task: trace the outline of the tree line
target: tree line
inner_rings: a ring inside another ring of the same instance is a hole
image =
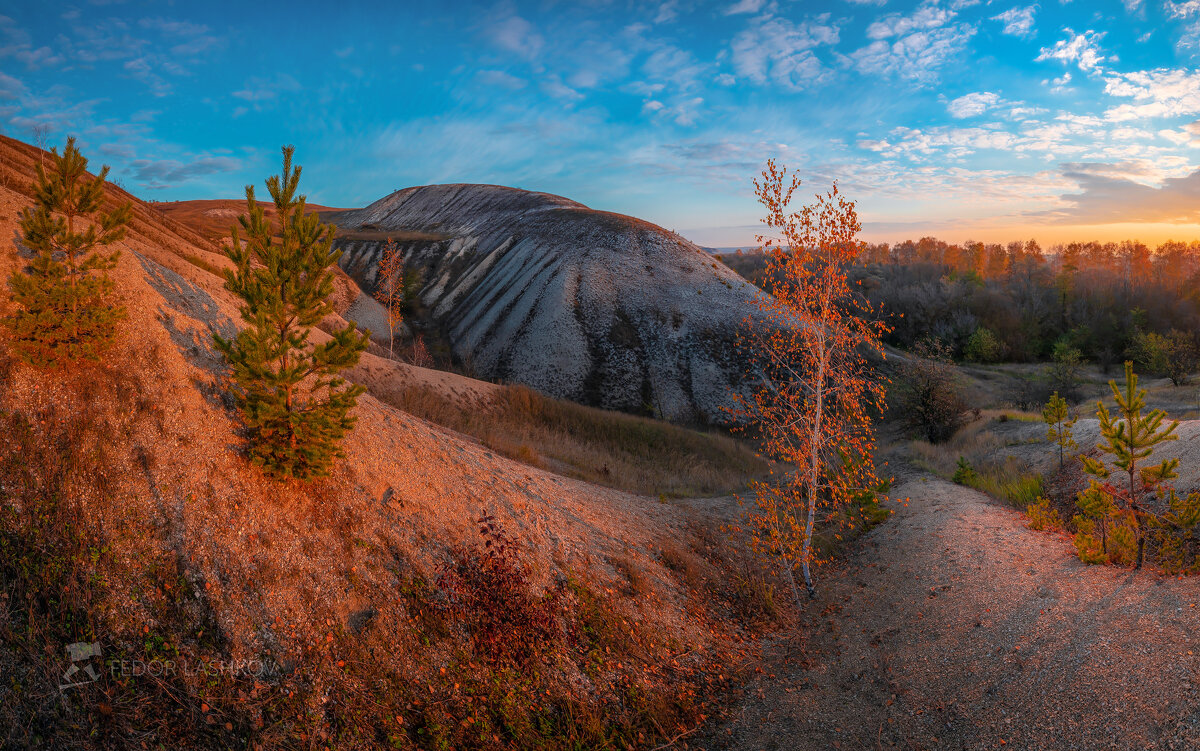
[[[955,359],[983,362],[1005,361],[1032,362],[1052,360],[1057,347],[1077,350],[1081,357],[1106,367],[1132,358],[1141,371],[1165,376],[1172,362],[1196,363],[1197,343],[1194,332],[1200,329],[1200,242],[1167,241],[1153,250],[1141,242],[1073,242],[1044,249],[1034,240],[995,244],[968,242],[958,245],[928,237],[896,243],[865,244],[851,273],[858,290],[891,326],[884,343],[909,350],[924,338],[935,338],[946,345]],[[740,253],[723,260],[748,279],[770,292],[779,281],[767,272],[767,259],[760,253]]]

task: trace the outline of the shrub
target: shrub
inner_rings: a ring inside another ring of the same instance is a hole
[[[1076,515],[1073,520],[1077,531],[1074,537],[1074,543],[1080,562],[1091,565],[1108,563],[1108,556],[1101,541],[1097,540],[1095,536],[1095,521],[1085,516]]]
[[[1057,510],[1051,507],[1048,498],[1040,497],[1036,502],[1027,506],[1026,513],[1029,519],[1028,528],[1041,531],[1048,530],[1058,530],[1063,528],[1063,521]]]
[[[933,443],[938,443],[949,439],[966,421],[967,407],[956,369],[949,357],[949,349],[937,340],[925,340],[915,347],[911,357],[898,364],[899,377],[896,386],[901,419],[910,430]]]
[[[1137,363],[1142,371],[1155,375],[1166,375],[1170,353],[1170,346],[1165,336],[1152,332],[1140,332],[1135,334],[1130,344],[1128,353],[1132,360]]]
[[[1167,354],[1166,367],[1164,373],[1176,387],[1186,385],[1190,380],[1191,376],[1200,366],[1200,349],[1197,345],[1195,336],[1191,333],[1172,329],[1167,336]]]
[[[977,472],[964,457],[959,457],[956,469],[952,477],[952,481],[957,484],[973,487],[979,483],[979,476]]]
[[[1138,555],[1138,541],[1139,537],[1136,521],[1130,521],[1122,516],[1110,528],[1108,539],[1108,555],[1111,562],[1123,566],[1130,566],[1136,563]]]
[[[964,349],[964,358],[971,362],[982,363],[994,363],[1000,361],[1004,355],[1004,346],[990,329],[981,326],[976,329],[969,338]]]
[[[1071,417],[1065,400],[1055,391],[1043,410],[1043,420],[1048,426],[1047,439],[1055,442],[1058,449],[1059,459],[1059,467],[1063,468],[1065,449],[1077,446],[1073,438],[1072,427],[1077,419]]]
[[[473,638],[476,655],[486,660],[522,664],[539,655],[560,639],[563,632],[561,620],[563,588],[559,587],[540,595],[534,593],[516,543],[507,535],[494,517],[485,513],[478,521],[483,547],[456,548],[452,555],[454,562],[445,568],[438,580],[438,585],[447,597],[447,608],[452,617],[464,624]]]
[[[1138,379],[1131,362],[1125,362],[1125,388],[1119,389],[1114,380],[1109,383],[1118,411],[1115,420],[1102,401],[1096,406],[1103,440],[1099,447],[1101,451],[1110,455],[1113,469],[1099,459],[1087,456],[1082,459],[1086,472],[1094,478],[1089,488],[1079,495],[1079,506],[1089,517],[1103,519],[1119,511],[1128,516],[1131,528],[1136,534],[1135,568],[1140,568],[1144,560],[1145,530],[1159,515],[1156,508],[1160,491],[1170,490],[1169,481],[1177,476],[1178,459],[1168,459],[1149,465],[1149,458],[1158,444],[1176,440],[1177,420],[1164,425],[1166,413],[1160,410],[1146,411],[1146,389],[1138,389]],[[1116,470],[1119,478],[1114,482],[1108,481]]]
[[[1154,521],[1155,535],[1158,545],[1158,558],[1167,574],[1189,574],[1200,573],[1200,493],[1192,493],[1182,497],[1170,490],[1168,497],[1170,510]]]
[[[1077,402],[1079,398],[1079,388],[1081,381],[1080,371],[1083,363],[1082,353],[1070,344],[1068,340],[1064,338],[1054,345],[1052,353],[1052,360],[1045,374],[1046,385],[1050,391],[1057,393],[1063,398],[1070,402]]]

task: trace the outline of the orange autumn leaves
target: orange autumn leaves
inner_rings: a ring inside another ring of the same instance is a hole
[[[395,332],[403,320],[404,290],[404,269],[403,256],[396,242],[389,236],[382,250],[377,275],[378,282],[374,295],[375,299],[384,307],[389,328],[389,355],[393,354]]]
[[[809,565],[821,561],[813,539],[818,522],[833,522],[851,501],[881,486],[874,465],[875,440],[872,416],[883,412],[885,384],[873,373],[868,358],[873,352],[882,356],[881,336],[888,330],[850,285],[847,272],[864,247],[858,236],[861,226],[854,205],[836,187],[795,212],[790,202],[801,181],[771,160],[755,185],[757,198],[767,212],[763,221],[772,235],[758,237],[769,257],[767,273],[777,280],[773,296],[760,295],[754,303],[772,326],[746,324],[740,337],[751,356],[751,392],[735,395],[734,417],[758,434],[767,454],[789,469],[781,479],[753,484],[758,507],[750,516],[750,530],[756,549],[779,560],[796,601],[800,602],[793,571],[799,565],[810,596],[816,596]]]

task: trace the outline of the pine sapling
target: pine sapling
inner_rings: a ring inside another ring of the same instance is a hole
[[[112,302],[113,284],[106,272],[115,267],[120,252],[105,254],[98,250],[124,239],[132,208],[129,202],[104,213],[104,182],[110,169],[106,165],[94,179],[87,179],[87,161],[76,148],[74,138],[69,138],[61,156],[56,149],[51,150],[52,173],[39,164],[33,189],[34,205],[21,211],[19,223],[23,244],[36,254],[28,269],[15,272],[8,278],[19,311],[5,322],[13,333],[13,348],[20,358],[38,367],[55,367],[85,360],[97,361],[116,339],[116,323],[124,318],[125,310]]]
[[[1065,449],[1077,447],[1073,437],[1072,427],[1075,423],[1077,418],[1072,418],[1066,401],[1056,391],[1052,395],[1042,412],[1044,422],[1048,425],[1047,439],[1056,443],[1058,449],[1060,469],[1064,466],[1064,457]]]
[[[1097,412],[1103,441],[1097,448],[1110,456],[1115,472],[1099,459],[1086,456],[1082,458],[1085,471],[1095,478],[1088,489],[1079,495],[1079,507],[1090,515],[1100,513],[1101,499],[1111,502],[1117,513],[1130,515],[1135,526],[1137,547],[1135,568],[1140,568],[1144,560],[1145,528],[1160,516],[1152,506],[1158,489],[1166,482],[1177,476],[1178,459],[1167,459],[1156,463],[1139,466],[1143,460],[1148,460],[1156,447],[1165,442],[1177,440],[1175,432],[1180,422],[1174,421],[1164,425],[1167,413],[1156,409],[1142,414],[1146,407],[1146,389],[1138,389],[1138,379],[1131,362],[1125,362],[1125,382],[1123,390],[1118,388],[1115,381],[1109,382],[1117,407],[1115,418],[1103,403],[1099,401]]]
[[[239,389],[236,396],[243,420],[250,431],[250,458],[270,474],[287,478],[307,479],[327,474],[334,457],[340,455],[340,442],[356,421],[349,413],[364,390],[360,385],[349,385],[335,374],[354,365],[367,345],[368,334],[358,332],[354,324],[332,333],[330,341],[310,347],[308,340],[313,327],[334,309],[329,301],[335,279],[331,268],[341,253],[332,249],[333,227],[321,224],[316,214],[307,214],[305,197],[296,194],[301,168],[292,166],[293,146],[283,148],[283,172],[266,180],[277,214],[278,227],[272,225],[255,199],[253,186],[246,186],[247,214],[238,218],[245,240],[235,225],[227,252],[237,268],[225,272],[227,288],[244,300],[240,312],[246,326],[233,341],[214,336],[217,345],[231,365]]]

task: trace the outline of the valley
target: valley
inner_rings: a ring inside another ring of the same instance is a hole
[[[0,369],[7,587],[31,609],[7,607],[1,668],[18,681],[3,694],[5,743],[84,747],[88,736],[121,748],[140,736],[183,747],[287,747],[315,741],[333,747],[523,747],[834,748],[1035,747],[1106,748],[1115,723],[1131,746],[1188,748],[1200,738],[1195,700],[1194,582],[1189,578],[1080,562],[1068,532],[1030,530],[1027,505],[1043,493],[1073,504],[1040,415],[1014,407],[1013,396],[1049,378],[1039,363],[948,363],[964,403],[947,441],[914,439],[899,395],[881,423],[880,457],[892,486],[881,508],[868,503],[817,535],[824,556],[815,600],[793,605],[778,571],[753,553],[745,522],[754,484],[788,469],[758,456],[762,446],[715,423],[743,374],[730,337],[761,292],[696,247],[639,220],[594,212],[559,197],[487,186],[409,188],[361,210],[319,210],[339,228],[330,311],[311,332],[318,346],[352,322],[378,331],[378,258],[390,238],[419,275],[401,343],[427,334],[435,352],[424,366],[375,336],[344,377],[363,388],[341,456],[325,479],[279,482],[246,462],[226,365],[211,338],[236,334],[240,306],[226,285],[222,230],[235,201],[134,205],[112,278],[127,316],[114,350],[103,362],[49,378],[4,351]],[[109,655],[107,672],[64,700],[54,683],[60,662],[39,655],[84,634]],[[12,237],[31,195],[20,184],[40,155],[28,144],[0,141],[0,225]],[[1113,374],[1083,363],[1074,370],[1079,452],[1102,443],[1101,424],[1082,413]],[[1200,421],[1188,420],[1157,455],[1179,459],[1179,488],[1200,484]],[[205,682],[185,674],[146,680],[120,665],[255,664]],[[479,613],[454,604],[471,585],[472,566],[512,566],[506,591],[486,590]],[[1150,406],[1192,418],[1193,389],[1150,379]],[[899,381],[920,357],[891,348],[875,367]],[[22,266],[29,252],[17,243],[2,258],[5,276]],[[482,648],[489,607],[503,607],[491,648]],[[496,652],[546,639],[546,652]],[[540,664],[529,681],[514,670]],[[109,186],[109,203],[130,198]]]
[[[9,0],[0,11],[0,751],[1200,751],[1200,0],[706,0],[273,3]]]

